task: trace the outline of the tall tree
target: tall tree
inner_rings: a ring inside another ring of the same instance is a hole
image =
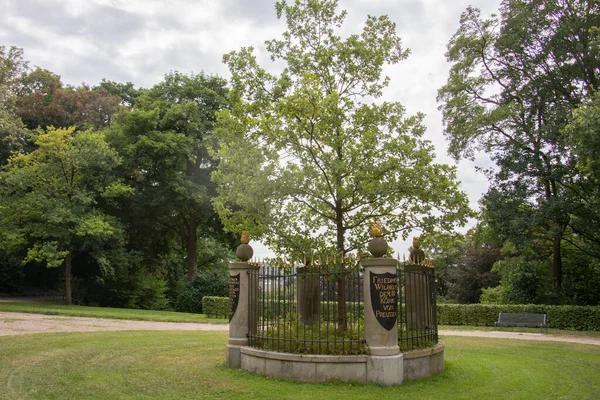
[[[22,84],[22,80],[28,69],[27,62],[23,60],[23,50],[13,46],[8,49],[4,46],[0,46],[0,166],[4,165],[7,161],[11,154],[26,151],[30,148],[32,133],[26,129],[19,117],[15,113],[15,103],[17,98],[16,94],[20,89]]]
[[[78,87],[64,86],[59,76],[47,70],[38,67],[23,78],[16,103],[16,113],[30,130],[40,127],[44,129],[49,126],[66,128],[74,126],[81,130],[90,128],[97,129],[104,128],[108,126],[119,109],[121,98],[111,94],[102,86],[92,88],[85,84]]]
[[[273,61],[280,61],[286,64],[278,77],[259,65],[251,47],[225,54],[224,60],[231,72],[233,110],[219,113],[221,143],[217,153],[222,162],[212,178],[219,184],[215,205],[230,231],[247,229],[264,238],[268,245],[280,251],[311,252],[318,248],[329,248],[339,253],[347,253],[368,242],[368,222],[380,219],[389,238],[393,239],[414,229],[430,230],[437,228],[449,230],[456,224],[463,223],[469,212],[465,195],[459,191],[453,167],[434,163],[432,144],[423,139],[422,114],[407,117],[404,107],[396,102],[378,102],[390,78],[383,75],[384,65],[396,63],[408,57],[408,50],[403,48],[394,23],[386,16],[368,17],[361,33],[342,38],[337,33],[346,16],[346,11],[337,12],[338,1],[297,0],[289,4],[283,0],[276,3],[277,17],[286,19],[287,27],[281,38],[267,41],[266,46]]]
[[[101,211],[96,204],[101,197],[107,198],[129,193],[130,189],[120,183],[113,173],[120,160],[116,152],[109,147],[101,134],[93,132],[83,132],[73,135],[73,129],[50,129],[36,139],[36,149],[30,153],[13,156],[0,175],[0,225],[7,234],[3,235],[4,247],[13,248],[23,247],[27,249],[27,255],[24,261],[45,261],[49,267],[65,266],[65,294],[67,303],[71,303],[71,273],[73,257],[79,252],[85,252],[94,256],[105,267],[109,267],[109,260],[104,257],[104,250],[122,247],[124,240],[121,226],[117,220]]]
[[[406,117],[404,108],[397,102],[368,102],[381,96],[390,79],[382,74],[384,65],[396,63],[408,57],[408,50],[403,48],[393,22],[386,16],[368,17],[362,32],[342,39],[336,32],[344,22],[346,11],[336,12],[338,1],[296,0],[291,5],[282,0],[276,3],[277,18],[285,17],[287,28],[281,39],[266,41],[266,47],[273,61],[282,60],[286,66],[278,77],[259,66],[251,48],[243,48],[225,55],[224,60],[232,74],[233,110],[220,113],[221,145],[217,152],[222,161],[212,178],[220,185],[215,205],[230,231],[247,229],[264,238],[267,244],[281,251],[309,254],[318,249],[329,249],[342,256],[368,241],[368,223],[379,220],[386,229],[387,238],[392,239],[413,229],[431,230],[435,228],[450,229],[457,223],[464,222],[468,213],[466,197],[459,191],[454,168],[433,162],[433,146],[423,139],[422,114]],[[342,278],[337,280],[338,323],[342,330],[346,328],[346,285]]]
[[[532,246],[546,248],[553,275],[556,294],[560,296],[563,262],[562,245],[571,223],[570,209],[574,204],[570,202],[574,172],[563,130],[572,112],[597,87],[600,74],[600,59],[597,48],[591,47],[594,37],[591,28],[600,25],[600,4],[594,0],[504,0],[499,15],[484,19],[476,8],[468,8],[461,17],[459,29],[448,44],[447,59],[453,63],[447,83],[439,92],[447,137],[450,141],[450,152],[456,158],[469,158],[478,150],[487,151],[498,167],[488,173],[491,179],[489,192],[484,199],[488,221],[523,249]]]
[[[147,89],[139,88],[137,90],[132,82],[120,83],[113,81],[102,79],[101,83],[97,86],[104,88],[110,95],[121,97],[121,104],[122,104],[128,107],[133,107],[135,100]]]
[[[164,81],[149,89],[136,99],[134,109],[130,111],[124,110],[118,117],[112,129],[111,140],[123,153],[128,180],[139,190],[131,205],[131,222],[140,226],[155,226],[151,230],[173,233],[182,239],[186,253],[188,281],[191,282],[197,270],[198,252],[198,235],[219,237],[221,229],[220,222],[213,209],[211,201],[215,188],[209,177],[217,162],[208,156],[207,147],[213,140],[212,130],[216,120],[215,112],[228,107],[226,82],[219,77],[202,74],[190,75],[173,72],[166,75]],[[139,235],[148,235],[142,231]]]

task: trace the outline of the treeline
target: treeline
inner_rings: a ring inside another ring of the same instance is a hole
[[[235,242],[233,237],[225,233],[211,203],[216,188],[209,178],[218,161],[208,156],[207,148],[211,143],[216,111],[229,107],[225,79],[204,74],[188,75],[172,72],[163,81],[148,89],[137,88],[131,83],[118,83],[104,80],[95,86],[69,86],[62,83],[59,75],[39,67],[31,69],[23,57],[23,49],[0,47],[0,224],[0,293],[41,293],[57,291],[64,293],[67,301],[114,306],[149,308],[177,307],[191,311],[201,310],[201,304],[194,307],[184,300],[195,301],[190,293],[208,287],[206,294],[224,295],[225,268]],[[190,286],[199,271],[211,275]]]

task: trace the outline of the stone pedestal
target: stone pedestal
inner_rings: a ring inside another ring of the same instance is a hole
[[[405,290],[406,302],[406,325],[409,331],[422,330],[426,329],[431,319],[430,313],[431,307],[427,290],[426,273],[427,267],[421,265],[411,264],[404,265],[406,292]]]
[[[229,264],[230,276],[230,303],[229,340],[227,345],[226,358],[227,365],[234,368],[241,368],[241,347],[248,345],[248,333],[255,331],[256,327],[256,315],[255,310],[257,302],[257,292],[258,288],[257,275],[249,273],[250,271],[258,269],[258,266],[253,266],[246,262],[235,262]],[[249,306],[254,303],[253,307]]]
[[[303,323],[307,325],[312,325],[318,322],[319,317],[320,299],[320,279],[318,274],[318,270],[312,268],[300,267],[297,270],[297,307]]]
[[[398,323],[398,287],[396,267],[397,263],[396,259],[374,258],[361,261],[364,271],[364,310],[365,338],[372,356],[383,356],[399,354],[397,327]]]

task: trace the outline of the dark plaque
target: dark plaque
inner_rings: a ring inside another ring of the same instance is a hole
[[[377,274],[370,271],[370,292],[372,308],[376,318],[381,325],[387,330],[392,330],[397,320],[397,275],[393,273],[387,273]]]
[[[230,279],[229,294],[230,303],[229,322],[233,318],[238,306],[240,294],[240,275],[239,273],[236,275],[230,275]]]

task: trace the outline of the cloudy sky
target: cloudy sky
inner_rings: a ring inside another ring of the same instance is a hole
[[[264,50],[264,40],[278,37],[285,29],[284,23],[276,18],[273,1],[261,0],[0,0],[0,45],[22,47],[31,66],[39,66],[60,75],[64,83],[75,85],[83,83],[95,85],[103,78],[120,82],[132,81],[138,87],[148,87],[162,80],[165,73],[174,70],[186,73],[202,71],[227,77],[229,73],[221,59],[224,53],[251,45],[257,49],[261,66],[270,62]],[[449,66],[444,56],[447,43],[458,27],[460,15],[469,5],[479,8],[485,16],[497,11],[501,0],[339,0],[340,8],[348,11],[344,33],[359,33],[368,14],[375,15],[387,14],[394,21],[405,46],[412,50],[408,59],[385,70],[392,80],[385,94],[385,100],[401,101],[409,113],[422,112],[426,114],[427,138],[435,144],[439,162],[454,163],[446,154],[447,144],[443,136],[441,114],[437,109],[436,92],[446,81]],[[474,162],[458,163],[458,175],[474,209],[487,186],[486,177],[475,171],[474,166],[487,164],[485,155]],[[406,250],[406,243],[397,243],[397,252]],[[260,246],[255,247],[260,256],[266,251]]]

